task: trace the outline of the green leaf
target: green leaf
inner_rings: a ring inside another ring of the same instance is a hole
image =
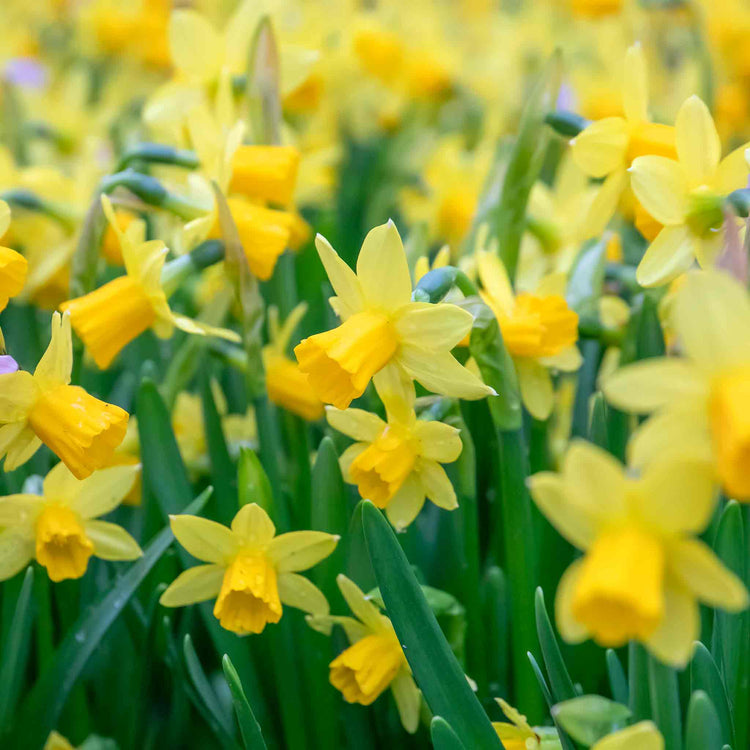
[[[622,666],[616,652],[612,649],[607,649],[606,654],[606,663],[611,692],[615,701],[625,704],[629,703],[629,685]]]
[[[266,745],[259,725],[248,702],[240,679],[228,655],[224,655],[222,663],[225,679],[231,691],[235,711],[244,745],[245,750],[266,750]]]
[[[695,648],[694,656],[690,666],[690,687],[692,692],[703,691],[708,695],[715,710],[721,725],[723,742],[729,744],[733,742],[734,729],[726,689],[717,665],[710,653],[703,643],[697,642]]]
[[[365,537],[370,557],[387,609],[416,680],[432,712],[443,717],[452,727],[463,743],[477,750],[502,747],[500,742],[489,720],[470,687],[466,677],[442,633],[392,529],[382,514],[369,501],[361,504]]]
[[[715,708],[708,695],[701,690],[693,692],[688,706],[685,741],[685,750],[721,750],[723,745],[721,724]]]
[[[431,723],[430,730],[430,734],[434,750],[465,750],[465,747],[451,727],[441,716],[434,716]]]
[[[603,238],[585,243],[575,260],[570,272],[565,296],[569,306],[581,316],[594,316],[598,318],[597,305],[602,292],[604,281],[607,240]]]
[[[347,490],[342,475],[339,463],[339,459],[333,441],[330,437],[325,436],[319,446],[312,472],[312,508],[311,513],[313,529],[343,536],[346,532],[349,518]]]
[[[559,703],[552,708],[552,715],[568,735],[574,740],[588,746],[592,745],[603,737],[624,727],[632,714],[628,707],[597,695],[584,695]]]
[[[537,633],[549,679],[553,698],[558,703],[575,698],[576,694],[573,684],[566,667],[546,609],[542,588],[537,588],[535,596],[535,616]]]
[[[124,574],[109,588],[104,590],[91,607],[83,612],[58,649],[53,663],[36,684],[23,706],[18,720],[14,748],[27,748],[35,750],[43,745],[48,734],[55,728],[69,695],[88,662],[113,624],[145,578],[171,544],[174,538],[170,528],[166,527],[147,545],[141,558],[132,564]],[[189,514],[199,513],[211,495],[212,489],[208,488],[184,511]]]
[[[682,744],[682,720],[677,675],[675,670],[660,663],[653,657],[649,656],[648,663],[648,680],[651,699],[651,710],[653,719],[663,736],[667,750],[679,750]]]
[[[24,575],[22,585],[15,602],[13,617],[2,650],[2,662],[0,666],[0,734],[3,734],[8,725],[10,716],[13,712],[18,695],[18,689],[25,670],[28,655],[29,639],[32,617],[31,597],[34,579],[33,567],[29,566]]]
[[[628,705],[636,722],[651,718],[651,702],[648,678],[648,656],[644,648],[632,640],[629,645],[628,662],[629,696]]]

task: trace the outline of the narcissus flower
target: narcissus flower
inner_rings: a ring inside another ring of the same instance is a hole
[[[624,117],[609,117],[593,122],[571,141],[573,158],[584,172],[593,178],[607,178],[605,192],[610,193],[624,190],[628,183],[626,171],[636,157],[646,155],[675,156],[675,131],[671,126],[650,122],[648,111],[648,85],[646,64],[640,45],[634,45],[627,51],[623,74],[622,103]]]
[[[12,249],[0,246],[0,312],[7,306],[9,299],[19,294],[23,290],[28,268],[28,263],[22,255]],[[0,200],[0,238],[6,233],[10,224],[11,218],[10,208],[6,202]]]
[[[60,307],[62,311],[69,311],[72,325],[101,369],[106,369],[121,350],[129,343],[151,327],[159,338],[170,338],[176,327],[189,333],[215,336],[234,341],[241,340],[235,332],[207,325],[171,311],[162,284],[162,272],[168,249],[161,240],[146,241],[143,235],[144,225],[140,222],[131,222],[123,233],[108,197],[102,195],[102,204],[110,226],[119,239],[126,270],[126,274],[111,281],[89,294],[63,303]]]
[[[723,202],[730,192],[746,186],[748,171],[745,155],[746,143],[721,160],[721,145],[718,133],[707,107],[697,96],[691,96],[680,108],[675,122],[677,160],[655,155],[641,156],[634,160],[630,170],[633,191],[647,212],[663,226],[647,250],[637,269],[637,279],[642,286],[656,286],[666,284],[688,269],[695,259],[704,267],[712,265],[722,246],[723,236],[721,228],[724,221]]]
[[[532,728],[528,723],[526,717],[502,699],[496,699],[503,712],[510,722],[493,722],[493,726],[502,741],[505,750],[560,750],[561,744],[555,729],[546,727]]]
[[[495,252],[478,250],[478,269],[483,288],[481,296],[494,313],[500,327],[505,347],[514,360],[524,405],[535,418],[543,420],[549,416],[554,402],[554,388],[549,370],[574,371],[580,367],[581,356],[576,344],[578,337],[578,315],[569,308],[564,296],[565,278],[561,275],[553,275],[543,279],[535,293],[522,292],[514,295],[506,270]]]
[[[262,352],[268,398],[272,402],[307,420],[313,421],[322,418],[324,411],[323,404],[312,389],[306,377],[299,368],[298,364],[288,356],[287,351],[292,334],[308,308],[305,303],[301,303],[290,314],[283,325],[279,325],[277,308],[269,308],[269,344],[264,347]]]
[[[664,750],[665,744],[662,734],[652,721],[643,721],[608,735],[598,741],[592,746],[590,750]]]
[[[251,200],[265,202],[281,206],[288,206],[293,199],[300,156],[298,150],[292,146],[240,145],[233,155],[229,191],[243,194]]]
[[[711,463],[725,491],[739,500],[750,501],[750,300],[744,287],[725,272],[713,270],[690,272],[678,290],[670,308],[672,325],[686,358],[655,358],[632,364],[612,374],[603,384],[605,396],[612,404],[625,411],[644,414],[653,412],[654,416],[638,429],[630,445],[630,459],[637,466],[645,466],[654,456],[693,456]]]
[[[309,624],[316,630],[330,635],[333,625],[341,625],[351,645],[330,663],[330,683],[340,691],[347,702],[370,706],[387,688],[391,689],[404,728],[411,733],[416,732],[419,722],[421,694],[415,683],[392,623],[364,594],[355,583],[343,575],[338,575],[337,582],[341,593],[355,617],[324,615],[315,615],[307,618]]]
[[[51,341],[34,373],[19,371],[0,375],[0,457],[5,455],[5,471],[11,471],[29,460],[43,443],[59,456],[77,478],[84,479],[97,469],[107,464],[125,435],[129,416],[123,409],[96,399],[79,386],[70,385],[72,366],[72,344],[69,314],[55,313],[52,318]]]
[[[458,505],[455,491],[441,463],[454,462],[461,453],[462,443],[458,429],[440,422],[419,420],[414,412],[415,394],[413,384],[401,376],[390,377],[391,373],[385,371],[375,376],[375,386],[386,407],[387,423],[368,411],[352,408],[343,411],[330,406],[326,409],[329,425],[358,441],[344,451],[340,461],[345,481],[356,485],[361,496],[372,501],[377,507],[384,508],[388,518],[397,530],[403,530],[414,520],[422,508],[426,497],[443,509],[454,510]]]
[[[443,303],[435,305],[411,301],[412,283],[401,239],[393,221],[372,229],[365,239],[358,259],[356,275],[320,234],[315,238],[318,252],[337,296],[330,301],[343,323],[335,329],[306,338],[295,349],[295,354],[313,389],[324,402],[345,410],[354,398],[361,396],[373,376],[387,366],[394,366],[436,393],[466,399],[478,399],[494,392],[452,357],[451,351],[471,329],[472,315],[455,305]]]
[[[711,464],[691,457],[651,463],[638,479],[625,474],[622,465],[607,453],[584,441],[574,441],[565,456],[560,474],[541,472],[530,478],[531,495],[542,512],[563,536],[586,553],[563,574],[558,588],[555,607],[558,630],[566,641],[576,643],[591,637],[602,646],[617,648],[632,639],[642,642],[662,663],[682,667],[689,661],[700,630],[699,602],[737,613],[748,605],[748,594],[742,581],[723,566],[708,546],[692,536],[704,530],[716,505]]]
[[[139,467],[112,467],[96,472],[84,480],[77,480],[63,463],[58,463],[43,480],[43,495],[19,494],[0,498],[0,566],[0,580],[11,578],[34,559],[45,568],[52,582],[84,576],[91,555],[107,560],[134,560],[143,554],[136,541],[119,525],[96,519],[115,509],[130,491],[136,479]]]
[[[338,536],[316,531],[296,531],[275,536],[275,527],[268,515],[258,504],[244,505],[235,516],[229,528],[210,520],[188,515],[170,516],[171,528],[178,541],[192,556],[208,563],[183,571],[162,595],[160,604],[170,607],[183,606],[216,598],[213,613],[224,628],[240,635],[262,632],[267,623],[277,623],[282,615],[282,604],[300,609],[314,615],[326,615],[329,610],[327,601],[321,591],[298,572],[309,568],[332,553],[338,541]]]

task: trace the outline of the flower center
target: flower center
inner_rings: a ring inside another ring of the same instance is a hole
[[[664,550],[657,539],[634,526],[602,533],[585,557],[572,605],[574,617],[585,625],[599,644],[609,647],[618,647],[633,638],[646,640],[659,625],[663,616]]]
[[[36,560],[46,568],[50,579],[55,582],[70,579],[80,578],[86,571],[89,559],[93,553],[94,545],[87,537],[76,513],[68,507],[58,503],[46,503],[35,524],[36,542]]]
[[[361,496],[370,500],[378,507],[386,507],[413,469],[417,456],[416,447],[407,428],[397,425],[388,425],[383,431],[360,455],[355,458],[350,467],[351,478],[357,485]]]
[[[715,194],[706,186],[702,186],[690,192],[688,204],[687,223],[695,235],[703,237],[720,228],[724,219],[722,197]]]
[[[405,662],[402,650],[395,634],[377,633],[362,638],[339,655],[330,665],[330,683],[340,691],[347,702],[369,705],[389,686]]]
[[[300,368],[308,377],[308,381],[321,400],[342,409],[347,408],[353,399],[362,395],[371,378],[390,361],[397,351],[399,342],[394,329],[387,315],[377,311],[367,310],[356,314],[334,329],[304,339],[295,349]]]
[[[221,589],[214,608],[214,614],[224,628],[240,635],[262,632],[266,624],[279,622],[282,614],[282,606],[278,594],[276,570],[265,555],[261,552],[245,552],[237,555],[225,572]]]
[[[655,155],[676,159],[677,155],[675,145],[675,132],[674,127],[658,123],[644,122],[638,122],[630,125],[628,148],[626,158],[629,165],[638,156]]]
[[[717,466],[720,479],[727,492],[738,499],[750,498],[750,367],[743,367],[720,377],[713,383],[709,403],[710,426],[717,457]]]

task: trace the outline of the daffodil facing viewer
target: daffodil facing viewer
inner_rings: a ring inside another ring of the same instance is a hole
[[[325,615],[314,615],[307,618],[309,624],[316,630],[330,635],[334,624],[342,627],[351,645],[330,663],[330,683],[340,691],[347,702],[370,706],[386,689],[391,689],[404,729],[413,734],[418,728],[421,694],[415,683],[392,623],[364,594],[355,583],[343,575],[338,575],[337,582],[340,590],[354,617]]]
[[[494,392],[452,357],[451,351],[468,333],[472,324],[472,315],[455,305],[444,303],[434,305],[411,301],[412,284],[403,245],[394,223],[390,221],[371,230],[365,239],[358,259],[356,275],[321,235],[315,239],[318,252],[336,294],[330,303],[343,322],[338,328],[306,338],[294,348],[301,370],[307,374],[310,384],[321,400],[342,409],[347,408],[353,399],[361,396],[373,376],[387,366],[394,366],[436,393],[468,399],[479,399]]]
[[[238,511],[229,528],[210,520],[188,515],[170,516],[171,529],[180,543],[193,557],[208,563],[185,570],[169,587],[160,598],[161,605],[172,607],[183,606],[216,598],[213,613],[224,628],[240,635],[262,632],[267,623],[277,623],[282,615],[282,605],[292,606],[314,615],[328,614],[328,603],[320,590],[297,572],[310,568],[329,555],[336,548],[338,536],[315,531],[295,531],[276,536],[275,527],[268,515],[259,505],[252,503],[244,506]]]
[[[108,464],[115,450],[125,437],[129,414],[119,407],[96,399],[79,386],[70,385],[73,356],[69,314],[54,313],[52,320],[50,344],[33,374],[22,370],[0,375],[0,456],[5,456],[4,471],[11,471],[29,460],[44,442],[68,467],[77,478],[84,479],[95,470]]]
[[[43,495],[18,494],[0,498],[0,567],[0,580],[5,580],[16,574],[34,559],[47,570],[50,579],[54,582],[83,577],[91,555],[106,560],[134,560],[142,554],[138,544],[126,531],[116,524],[96,519],[115,509],[130,491],[136,479],[140,466],[122,466],[103,469],[82,480],[77,480],[63,463],[58,463],[43,480]]]
[[[564,458],[561,473],[542,472],[530,478],[531,493],[538,507],[565,538],[586,553],[564,572],[557,591],[556,614],[558,629],[565,641],[576,643],[591,637],[602,646],[616,648],[634,639],[643,643],[656,658],[668,665],[683,667],[690,659],[700,631],[699,603],[739,613],[748,605],[748,594],[742,581],[723,566],[708,546],[693,536],[704,530],[716,505],[711,464],[690,457],[651,463],[638,479],[626,475],[618,461],[602,450],[582,441],[573,441]]]

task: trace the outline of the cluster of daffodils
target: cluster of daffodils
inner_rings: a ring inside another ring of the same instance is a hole
[[[597,0],[433,3],[267,0],[4,1],[0,10],[6,33],[0,53],[0,746],[62,750],[101,748],[110,734],[121,747],[286,747],[393,746],[522,750],[717,750],[750,746],[749,694],[750,654],[750,57],[743,53],[750,12],[738,2]]]

